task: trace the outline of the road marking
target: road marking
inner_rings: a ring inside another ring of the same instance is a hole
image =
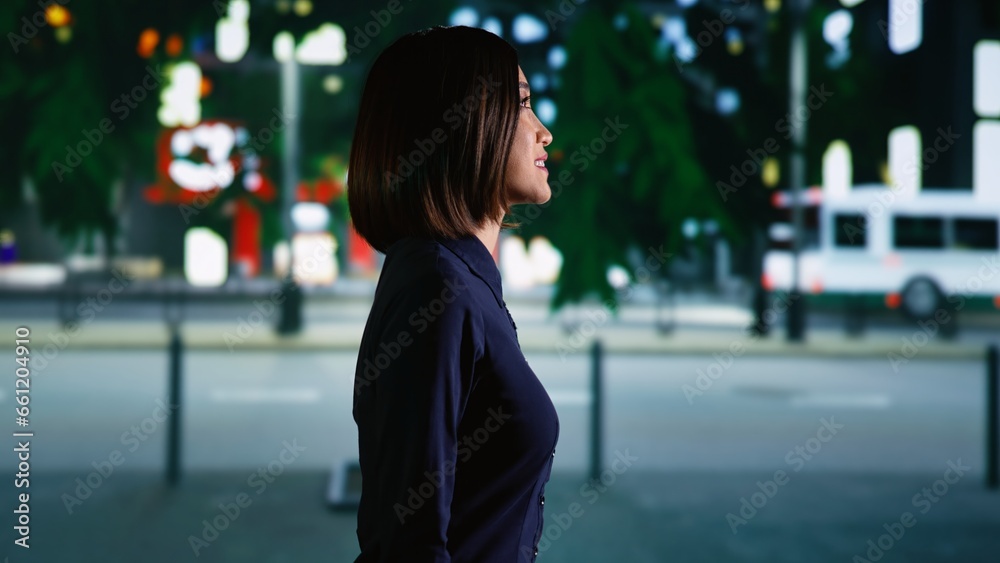
[[[316,403],[321,399],[321,394],[317,388],[286,388],[258,387],[256,388],[220,388],[212,390],[209,397],[213,402],[230,403]]]
[[[731,393],[767,399],[788,399],[795,396],[800,393],[800,390],[783,387],[763,385],[735,385],[730,388]]]
[[[590,393],[585,391],[569,390],[548,391],[548,394],[554,404],[569,405],[589,405],[591,401]]]
[[[678,323],[693,324],[709,326],[730,327],[743,327],[753,321],[751,313],[745,310],[732,307],[704,305],[700,306],[687,306],[676,309],[675,318]]]
[[[793,407],[835,407],[881,409],[888,408],[891,403],[890,396],[882,394],[844,394],[822,393],[811,393],[791,397],[791,403]]]

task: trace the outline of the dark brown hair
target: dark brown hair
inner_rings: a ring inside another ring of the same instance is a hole
[[[439,236],[454,238],[470,234],[490,220],[504,216],[511,211],[504,176],[518,119],[518,61],[515,49],[501,38],[485,30],[463,26],[447,27],[438,26],[408,34],[395,41],[379,55],[367,74],[350,152],[347,185],[349,209],[356,231],[382,254],[398,239],[405,236]],[[517,226],[503,221],[502,228]]]

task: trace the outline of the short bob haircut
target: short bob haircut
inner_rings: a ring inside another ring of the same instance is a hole
[[[350,151],[347,186],[349,209],[355,230],[375,249],[385,254],[392,244],[404,236],[461,238],[482,227],[488,221],[505,218],[511,209],[506,187],[506,169],[519,116],[518,61],[515,49],[500,37],[481,29],[462,26],[434,27],[403,35],[379,55],[367,74]],[[501,228],[518,227],[503,220]]]

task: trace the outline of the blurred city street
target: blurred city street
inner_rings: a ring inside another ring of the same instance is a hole
[[[922,471],[939,465],[938,455],[961,458],[981,469],[984,439],[984,346],[995,333],[989,327],[967,329],[958,341],[942,344],[937,337],[894,367],[889,352],[903,357],[903,342],[915,332],[900,320],[872,330],[863,341],[845,336],[830,314],[827,328],[813,328],[808,344],[785,343],[780,325],[767,337],[752,339],[741,330],[749,312],[735,305],[703,298],[675,310],[678,322],[672,334],[657,334],[647,304],[625,305],[618,320],[608,320],[595,329],[607,349],[604,359],[607,450],[631,448],[650,470],[719,469],[768,469],[824,416],[839,416],[852,428],[833,445],[838,454],[818,457],[809,468],[874,471]],[[270,455],[282,440],[296,438],[308,446],[296,468],[329,469],[334,461],[356,456],[356,427],[351,416],[351,390],[365,311],[364,303],[347,299],[306,305],[306,327],[301,336],[278,338],[270,324],[261,324],[242,337],[237,325],[254,307],[250,303],[219,306],[207,312],[202,305],[186,307],[182,369],[184,465],[193,470],[224,470],[251,466]],[[86,325],[54,358],[35,368],[37,391],[44,400],[32,424],[56,441],[37,453],[40,467],[70,470],[106,456],[126,429],[149,416],[158,400],[167,401],[168,362],[166,329],[160,318],[128,318],[124,307]],[[555,470],[582,470],[586,467],[591,361],[583,327],[567,335],[537,302],[513,298],[510,305],[526,357],[555,402],[562,422]],[[164,431],[155,431],[128,458],[128,467],[143,470],[163,467]],[[32,327],[38,347],[58,338],[59,326],[51,319],[14,321],[6,310],[0,324],[11,333],[16,323]],[[746,352],[735,356],[729,350],[733,342],[743,342]],[[10,393],[0,389],[0,404],[13,402]]]
[[[8,430],[0,439],[0,563],[350,563],[359,556],[358,516],[386,514],[390,493],[426,469],[438,413],[461,405],[460,429],[477,421],[469,405],[510,406],[514,420],[451,488],[431,474],[404,500],[471,516],[449,530],[435,557],[467,563],[466,553],[501,563],[758,563],[998,563],[1000,555],[1000,0],[525,0],[325,2],[310,0],[146,0],[132,3],[5,0],[0,5],[0,123],[0,306],[0,412]],[[530,451],[542,451],[552,479],[529,494],[468,475],[530,469]],[[393,505],[397,518],[373,524],[384,553],[398,548],[394,535],[427,537]],[[422,416],[420,374],[460,372],[463,380],[429,399],[436,417]],[[505,307],[525,361],[541,382],[558,412],[558,442],[551,458],[552,415],[511,339]],[[536,554],[528,539],[533,505],[544,517]],[[457,300],[464,320],[411,340],[438,318],[454,320]],[[402,430],[422,443],[398,449],[385,439]],[[357,366],[373,386],[371,395],[354,395]],[[353,412],[355,398],[367,427],[361,445]],[[371,498],[359,512],[362,472]],[[481,537],[502,538],[485,557]]]
[[[949,461],[967,467],[960,481],[892,551],[895,561],[991,561],[983,555],[1000,547],[1000,494],[984,489],[984,345],[994,333],[988,328],[971,328],[953,343],[930,342],[894,370],[886,355],[914,333],[902,321],[885,320],[861,341],[844,336],[833,314],[817,317],[830,325],[812,329],[808,344],[788,344],[779,326],[769,336],[752,341],[741,329],[748,311],[718,298],[692,297],[676,309],[673,333],[657,334],[648,302],[625,305],[621,318],[596,329],[604,343],[604,462],[609,469],[621,458],[634,461],[602,491],[587,485],[590,356],[588,342],[577,345],[534,299],[510,297],[525,355],[557,406],[561,433],[546,511],[548,546],[540,561],[618,560],[635,561],[837,561],[864,554],[866,542],[907,509],[915,511],[912,498],[947,470]],[[356,554],[353,511],[328,511],[325,500],[330,471],[343,460],[356,458],[357,434],[350,410],[356,350],[351,347],[363,327],[364,299],[344,297],[306,305],[306,330],[291,339],[276,336],[271,325],[260,325],[231,351],[222,337],[254,308],[250,303],[219,305],[214,312],[191,306],[183,331],[182,483],[173,491],[163,486],[167,425],[154,420],[167,395],[166,331],[153,306],[113,309],[88,325],[42,368],[36,363],[33,466],[42,500],[34,503],[39,548],[26,561],[44,561],[56,542],[89,541],[87,553],[60,561],[103,561],[131,550],[145,561],[191,561],[197,556],[187,541],[241,491],[250,491],[248,477],[274,460],[289,443],[302,450],[217,541],[197,554],[202,561],[348,561]],[[789,480],[735,532],[727,518],[780,470]],[[82,503],[67,505],[65,494],[80,496],[79,484],[118,449],[125,459]],[[58,340],[59,326],[50,318],[14,317],[5,307],[0,327],[30,326],[40,344]],[[746,352],[729,360],[724,354],[736,340],[745,343]],[[118,522],[114,539],[95,539],[109,522]],[[586,508],[580,517],[566,516],[574,501]],[[600,536],[599,547],[576,540]],[[3,393],[0,406],[12,407],[11,395]]]

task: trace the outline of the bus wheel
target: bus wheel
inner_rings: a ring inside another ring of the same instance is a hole
[[[921,276],[914,278],[908,282],[901,292],[901,308],[905,315],[914,320],[926,320],[934,318],[935,314],[945,303],[945,296],[936,283],[930,278]]]

